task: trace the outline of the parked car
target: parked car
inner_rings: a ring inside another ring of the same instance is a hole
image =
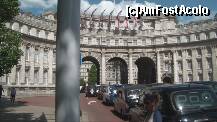
[[[106,90],[108,86],[109,85],[102,84],[101,86],[100,84],[99,90],[97,96],[98,99],[101,100],[103,99],[103,93],[107,91]]]
[[[201,84],[206,85],[212,88],[217,95],[217,81],[193,81],[191,82],[186,82],[188,83]]]
[[[209,87],[204,85],[196,84],[181,84],[177,85],[163,85],[150,88],[150,91],[159,93],[161,97],[159,108],[160,111],[162,115],[163,122],[217,122],[217,97],[213,90]],[[130,109],[129,113],[130,117],[129,121],[132,122],[144,122],[144,119],[146,112],[145,108],[143,103],[143,99],[144,95],[140,96],[139,101],[137,107]]]
[[[94,85],[88,85],[90,86],[86,86],[86,97],[95,97],[96,95],[96,86]]]
[[[114,85],[110,85],[107,87],[106,88],[105,92],[103,94],[103,103],[105,103],[107,105],[113,105],[115,98],[116,100],[117,94],[117,90],[122,87],[121,86],[120,84],[112,84]]]
[[[130,107],[131,108],[135,106],[135,104],[137,104],[139,96],[138,96],[140,91],[146,88],[144,84],[142,85],[134,85],[122,88],[121,87],[118,91],[117,99],[114,102],[114,111],[116,112],[124,118],[127,118]]]

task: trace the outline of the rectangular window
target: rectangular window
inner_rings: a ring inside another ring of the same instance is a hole
[[[136,46],[137,44],[137,40],[133,40],[133,45]]]
[[[35,63],[38,63],[39,61],[39,53],[38,49],[35,49],[35,54],[34,59]]]
[[[202,81],[203,80],[203,76],[202,73],[198,73],[198,81]]]
[[[188,35],[186,38],[186,42],[190,42],[190,37]]]
[[[25,83],[28,83],[29,81],[29,77],[30,73],[29,75],[29,69],[25,69]]]
[[[181,70],[182,70],[182,62],[180,61],[178,61],[178,69]]]
[[[48,51],[44,51],[44,59],[43,57],[44,63],[48,63]]]
[[[187,60],[187,65],[189,70],[192,70],[192,64],[191,60]]]
[[[213,74],[210,72],[209,71],[208,76],[209,81],[213,81]]]
[[[48,79],[48,72],[49,71],[45,70],[43,76],[43,83],[47,83]]]
[[[191,82],[193,80],[192,75],[193,74],[188,74],[188,82]]]
[[[177,77],[179,78],[179,82],[182,83],[183,81],[183,77],[184,76],[180,75]]]
[[[40,71],[36,70],[34,72],[34,83],[38,83],[39,79],[39,72]]]
[[[28,47],[26,47],[25,54],[25,60],[28,61],[29,61],[30,55],[30,48]]]
[[[202,69],[202,63],[201,59],[197,59],[197,67],[198,69]]]
[[[169,63],[167,62],[165,62],[165,71],[169,71]]]
[[[191,50],[187,50],[187,54],[190,58],[192,55]]]
[[[211,58],[207,58],[207,61],[208,69],[212,69],[212,59]]]
[[[182,57],[182,51],[179,50],[178,52],[178,56],[181,57]]]
[[[180,37],[177,37],[177,43],[181,43],[181,41]]]
[[[197,55],[200,56],[202,55],[201,49],[197,49]]]

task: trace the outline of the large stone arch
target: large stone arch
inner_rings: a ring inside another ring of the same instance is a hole
[[[82,62],[89,61],[96,65],[97,71],[97,82],[96,80],[97,84],[100,84],[100,63],[99,62],[95,57],[91,56],[86,56],[82,58]]]
[[[149,57],[142,57],[138,58],[135,62],[136,66],[137,64],[138,72],[138,76],[137,74],[138,80],[138,84],[143,84],[156,83],[156,66],[153,60]]]
[[[111,83],[111,82],[114,83],[128,84],[128,68],[127,63],[123,58],[117,57],[113,57],[109,59],[106,62],[106,71],[107,73],[110,72],[114,73],[115,71],[114,77],[115,75],[115,79],[110,80],[110,79],[107,78],[107,81]]]

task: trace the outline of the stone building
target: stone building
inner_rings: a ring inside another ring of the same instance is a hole
[[[130,84],[141,83],[166,82],[179,83],[191,81],[206,80],[217,80],[217,18],[189,23],[182,25],[177,23],[176,17],[169,16],[143,17],[139,20],[129,19],[127,28],[125,22],[125,17],[119,17],[120,21],[118,29],[115,26],[116,15],[110,16],[102,16],[81,14],[80,33],[81,54],[83,58],[83,62],[93,62],[97,67],[98,84],[121,83],[132,83]],[[23,42],[21,48],[25,54],[21,58],[18,65],[13,68],[11,73],[1,78],[1,84],[8,87],[14,86],[18,88],[20,93],[39,94],[53,94],[55,87],[55,80],[56,68],[55,64],[56,56],[56,21],[53,16],[53,13],[47,13],[40,17],[25,14],[21,14],[15,17],[13,21],[6,24],[7,27],[18,32],[22,33]],[[81,72],[81,76],[85,77],[87,70],[82,65]]]

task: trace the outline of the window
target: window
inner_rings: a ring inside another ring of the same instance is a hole
[[[201,59],[197,59],[197,67],[198,69],[202,69],[202,63]]]
[[[91,44],[91,38],[88,38],[88,44]]]
[[[118,46],[119,44],[119,40],[115,40],[115,45]]]
[[[127,46],[128,45],[128,41],[126,40],[124,40],[124,46]]]
[[[195,35],[195,40],[200,40],[199,37],[199,35]]]
[[[211,48],[208,48],[207,51],[207,55],[211,55],[212,53]]]
[[[56,53],[54,51],[53,56],[53,64],[56,64]]]
[[[53,74],[53,78],[52,79],[54,85],[56,82],[56,72],[54,70]]]
[[[180,37],[177,37],[177,43],[181,43],[181,41]]]
[[[28,83],[29,82],[29,78],[30,74],[29,73],[29,69],[25,69],[25,83]]]
[[[25,60],[28,61],[29,61],[30,55],[30,48],[28,47],[26,47],[25,54]]]
[[[178,75],[179,81],[181,84],[183,81],[183,77],[180,73],[180,75]]]
[[[188,74],[188,82],[191,82],[193,80],[192,75],[193,74]]]
[[[34,70],[34,83],[38,83],[39,79],[39,70]]]
[[[203,80],[203,76],[202,73],[198,73],[198,81],[202,81]]]
[[[142,42],[145,47],[146,44],[146,40],[144,39],[143,38]]]
[[[169,71],[169,63],[167,62],[165,62],[165,71]]]
[[[20,82],[20,71],[19,68],[16,72],[16,80],[15,78],[17,84],[18,83]]]
[[[192,64],[191,60],[187,60],[187,65],[189,70],[193,69],[192,68]]]
[[[167,38],[164,38],[164,44],[167,44],[168,42]]]
[[[213,75],[211,71],[210,73],[209,71],[208,76],[209,81],[213,81],[213,76],[212,78]]]
[[[133,45],[136,46],[137,44],[137,40],[133,40]]]
[[[187,50],[187,54],[190,58],[192,55],[191,50]]]
[[[100,45],[100,38],[97,38],[97,45]]]
[[[151,39],[151,45],[155,45],[155,39]]]
[[[212,69],[212,59],[211,58],[207,58],[207,61],[208,69]]]
[[[201,49],[197,49],[197,55],[200,56],[202,55]]]
[[[190,42],[190,37],[188,35],[186,38],[186,42]]]
[[[181,57],[182,57],[182,51],[179,50],[178,52],[178,56]]]
[[[34,59],[35,63],[38,63],[39,61],[39,53],[38,49],[35,49],[35,54]]]
[[[48,79],[48,72],[49,71],[45,70],[43,76],[43,83],[47,83]]]
[[[182,62],[180,61],[178,61],[178,70],[182,70]]]
[[[44,63],[48,63],[48,51],[44,51],[44,59],[43,57]]]

